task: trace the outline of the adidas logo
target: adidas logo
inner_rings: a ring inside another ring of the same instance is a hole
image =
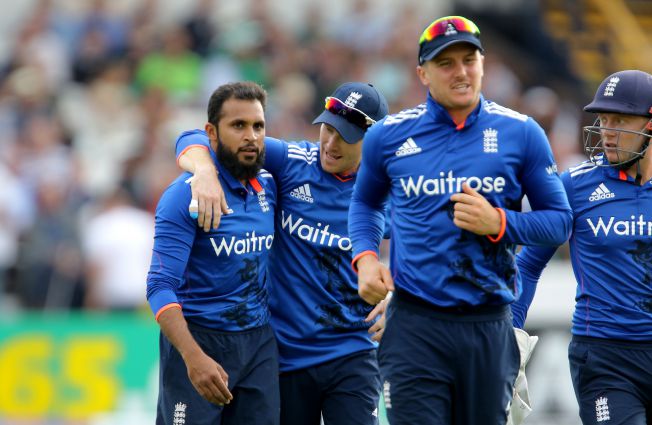
[[[421,152],[422,150],[411,137],[403,143],[395,153],[395,155],[400,157],[403,156],[413,155]]]
[[[604,183],[601,183],[592,193],[588,200],[591,201],[591,202],[601,200],[613,198],[615,197],[615,194],[612,192],[606,187]]]
[[[290,192],[290,196],[294,197],[305,202],[312,203],[314,202],[311,192],[310,187],[308,183],[300,186],[294,189]]]

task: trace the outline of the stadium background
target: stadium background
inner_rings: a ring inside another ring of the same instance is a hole
[[[546,130],[561,170],[581,160],[581,127],[593,119],[580,111],[604,76],[625,68],[652,70],[652,43],[646,34],[652,29],[652,3],[648,0],[436,0],[352,0],[255,0],[232,2],[213,0],[93,0],[4,0],[0,21],[0,353],[0,425],[153,423],[157,386],[158,328],[144,302],[144,281],[150,255],[154,208],[161,192],[179,171],[174,164],[173,142],[179,131],[204,125],[206,100],[214,88],[225,81],[253,79],[269,90],[268,134],[289,139],[317,139],[317,128],[308,124],[323,106],[323,97],[345,80],[371,81],[387,95],[392,113],[423,101],[425,93],[414,74],[418,34],[434,17],[462,13],[480,26],[487,54],[483,94],[488,98],[535,117]],[[562,248],[546,271],[528,320],[529,330],[541,338],[528,371],[535,411],[527,424],[579,425],[565,356],[575,288],[566,250]]]

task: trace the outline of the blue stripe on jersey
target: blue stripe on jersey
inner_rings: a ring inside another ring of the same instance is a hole
[[[298,370],[374,347],[366,330],[371,325],[363,321],[371,308],[357,295],[357,278],[349,265],[352,258],[351,247],[347,226],[349,202],[355,179],[343,181],[322,170],[319,159],[319,144],[305,142],[289,143],[266,137],[266,157],[265,168],[273,174],[278,185],[279,204],[276,215],[276,234],[269,265],[271,322],[277,336],[281,371]],[[206,138],[197,133],[188,133],[177,141],[177,156],[189,146],[195,144],[207,145]]]
[[[267,277],[266,268],[274,237],[273,218],[276,205],[276,188],[273,179],[261,177],[262,172],[256,177],[263,190],[257,192],[248,184],[246,188],[218,164],[219,176],[229,206],[233,210],[232,214],[222,216],[219,229],[204,232],[188,214],[188,207],[191,197],[190,186],[184,181],[191,175],[185,172],[169,186],[161,197],[157,208],[154,246],[152,260],[147,282],[147,297],[154,314],[168,303],[180,302],[186,320],[204,327],[226,331],[238,331],[257,327],[269,322]]]
[[[350,208],[349,227],[355,254],[378,248],[379,224],[369,222],[369,211],[379,211],[383,200],[389,195],[391,202],[392,225],[390,266],[396,286],[435,305],[446,307],[464,305],[501,304],[512,302],[518,290],[518,278],[515,272],[514,249],[516,244],[555,245],[563,243],[570,233],[571,213],[544,131],[531,119],[482,99],[480,105],[467,119],[463,128],[459,130],[446,111],[428,95],[426,113],[395,114],[372,126],[365,135],[361,165]],[[464,181],[484,195],[491,204],[506,210],[507,228],[503,239],[496,245],[484,237],[457,228],[452,221],[453,206],[449,196],[460,191]],[[521,201],[525,193],[535,211],[521,214]]]

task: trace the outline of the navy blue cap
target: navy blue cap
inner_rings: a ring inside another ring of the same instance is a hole
[[[602,112],[641,116],[648,117],[652,117],[652,75],[639,70],[626,70],[612,74],[603,81],[598,88],[592,102],[584,107],[584,111],[598,113]]]
[[[383,119],[389,112],[388,104],[384,96],[372,85],[368,83],[352,82],[341,84],[330,97],[336,98],[348,106],[359,110],[375,121]],[[354,144],[360,141],[364,135],[367,129],[354,124],[341,115],[335,114],[325,109],[321,114],[314,119],[313,124],[324,123],[329,125],[335,128],[345,142],[349,144]]]

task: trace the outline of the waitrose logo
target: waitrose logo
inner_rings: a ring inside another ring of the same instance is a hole
[[[612,216],[604,219],[600,217],[594,222],[592,218],[587,218],[587,222],[596,237],[599,235],[607,236],[612,232],[618,236],[652,236],[652,221],[646,220],[642,213],[637,217],[632,215],[629,220],[616,220],[616,218]]]
[[[462,184],[465,182],[474,190],[485,193],[499,193],[503,192],[505,185],[505,179],[502,177],[497,177],[487,176],[483,177],[473,176],[455,176],[452,171],[445,172],[441,171],[438,177],[428,177],[421,175],[415,178],[411,176],[408,179],[400,178],[400,182],[407,197],[424,195],[429,196],[458,193],[462,191]]]
[[[218,243],[214,238],[210,238],[215,254],[219,257],[223,252],[227,257],[232,254],[239,255],[255,252],[260,252],[271,249],[274,237],[274,234],[258,236],[254,230],[251,234],[247,231],[244,238],[237,238],[233,235],[228,239],[224,237],[220,238]]]

